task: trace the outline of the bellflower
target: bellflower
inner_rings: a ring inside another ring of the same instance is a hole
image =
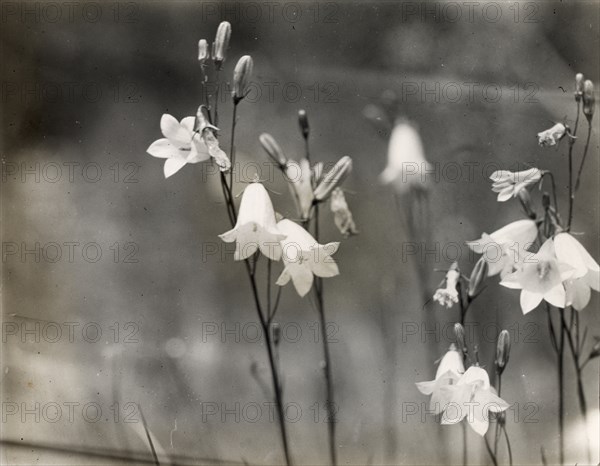
[[[523,313],[526,314],[537,307],[543,299],[558,308],[564,308],[566,304],[566,294],[563,282],[571,278],[575,269],[557,260],[554,243],[552,239],[547,239],[538,252],[531,257],[526,259],[518,270],[504,277],[500,284],[509,288],[521,289],[520,302]]]
[[[418,390],[425,395],[432,395],[430,402],[430,409],[437,414],[441,413],[449,400],[444,399],[445,392],[441,390],[442,387],[455,384],[464,372],[463,357],[453,343],[450,348],[446,353],[441,360],[436,373],[435,379],[431,381],[420,382],[416,383]]]
[[[441,388],[443,398],[448,400],[442,415],[442,425],[456,424],[466,418],[471,428],[479,435],[483,437],[489,428],[489,412],[499,413],[508,409],[510,405],[505,401],[497,396],[495,389],[491,386],[487,372],[479,366],[471,366],[454,385],[447,385]]]
[[[558,141],[562,139],[566,133],[566,127],[561,123],[557,123],[552,127],[548,129],[537,134],[538,140],[539,145],[543,147],[546,146],[552,146],[556,145]]]
[[[426,160],[421,138],[414,126],[406,122],[399,120],[396,123],[391,133],[388,149],[387,159],[388,158],[387,166],[380,176],[381,183],[386,184],[393,184],[399,193],[404,193],[413,187],[417,187],[421,188],[425,187],[425,174],[431,170],[431,166]]]
[[[154,157],[166,159],[164,167],[164,174],[165,178],[172,176],[184,166],[189,163],[196,163],[210,159],[210,155],[207,147],[198,134],[194,132],[194,117],[185,117],[179,122],[172,116],[168,114],[163,114],[160,121],[160,127],[164,138],[156,140],[148,147],[147,152]]]
[[[517,172],[513,172],[506,170],[500,170],[493,172],[490,176],[490,178],[493,182],[492,187],[492,191],[498,193],[498,202],[504,202],[517,195],[520,190],[528,186],[536,183],[541,179],[543,172],[536,168],[529,168],[531,169]]]
[[[500,273],[501,278],[514,271],[515,267],[528,255],[527,249],[533,242],[537,235],[537,227],[535,221],[528,219],[513,222],[490,234],[484,233],[480,239],[466,242],[467,246],[474,252],[478,254],[482,254],[484,259],[488,265],[488,276],[493,276]]]
[[[308,293],[312,286],[314,279],[314,275],[326,278],[338,275],[339,271],[337,265],[331,257],[337,250],[339,246],[339,242],[334,242],[323,245],[319,244],[303,227],[288,219],[283,219],[277,223],[277,227],[285,237],[281,242],[282,257],[285,267],[276,283],[280,286],[286,285],[291,279],[298,294],[302,297]]]
[[[281,248],[280,241],[284,239],[286,235],[277,227],[274,209],[268,193],[261,183],[251,183],[244,190],[235,227],[231,230],[218,236],[225,242],[236,242],[235,260],[245,260],[259,250],[270,259],[278,261],[281,257]]]
[[[331,195],[330,206],[331,210],[334,215],[334,222],[341,234],[346,238],[352,235],[358,234],[353,218],[352,214],[345,199],[344,193],[341,188],[337,187],[332,191]]]
[[[565,232],[555,235],[554,242],[556,254],[559,261],[572,267],[574,270],[573,276],[565,282],[566,294],[566,305],[571,305],[578,311],[586,307],[591,297],[591,290],[600,291],[600,266],[587,251],[573,236]]]
[[[460,272],[457,264],[455,261],[448,271],[445,278],[445,287],[437,289],[434,295],[433,299],[442,305],[451,308],[454,304],[459,302],[459,296],[457,288],[459,277],[460,279]]]

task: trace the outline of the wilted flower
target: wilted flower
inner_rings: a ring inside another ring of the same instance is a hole
[[[584,76],[582,73],[577,73],[575,77],[575,99],[578,103],[581,99],[583,94]]]
[[[414,126],[408,123],[402,121],[398,121],[392,131],[388,148],[388,158],[387,167],[380,176],[380,179],[383,184],[393,184],[399,193],[403,193],[412,187],[424,188],[425,184],[425,174],[431,171],[431,165],[426,161],[423,147],[420,136]]]
[[[352,159],[348,156],[344,156],[326,173],[318,184],[314,191],[314,196],[317,201],[323,201],[327,199],[333,189],[340,185],[344,180],[352,169]]]
[[[571,305],[578,311],[584,309],[587,305],[591,297],[591,290],[600,291],[600,266],[587,251],[573,236],[565,232],[556,235],[554,239],[555,251],[559,262],[567,264],[574,269],[573,276],[565,282],[566,294],[566,305]]]
[[[253,70],[253,61],[250,55],[245,55],[240,58],[235,67],[234,72],[232,97],[233,95],[234,104],[238,103],[245,97],[249,80]]]
[[[231,33],[231,26],[229,22],[223,20],[218,27],[215,40],[213,44],[213,59],[219,70],[226,58],[226,55],[229,44]]]
[[[334,222],[341,234],[346,238],[350,236],[358,233],[352,214],[345,199],[344,193],[341,188],[337,187],[332,191],[330,203],[331,210],[334,215]]]
[[[298,111],[298,119],[301,132],[305,140],[306,139],[307,139],[309,135],[309,125],[306,110],[302,109]]]
[[[307,159],[303,159],[299,162],[293,161],[288,161],[285,169],[286,177],[290,184],[290,187],[293,191],[293,197],[299,211],[302,219],[308,219],[314,198],[312,184],[312,174],[310,165]]]
[[[168,114],[163,114],[160,121],[161,132],[165,137],[157,140],[152,143],[146,151],[154,157],[166,159],[164,167],[164,176],[167,178],[174,174],[184,166],[189,163],[196,163],[210,159],[210,155],[206,145],[201,139],[199,135],[194,133],[194,117],[189,117],[183,118],[180,123],[172,116]]]
[[[442,425],[457,424],[465,418],[473,430],[480,436],[484,436],[489,428],[489,412],[499,413],[508,409],[510,405],[505,401],[497,396],[496,392],[490,384],[487,372],[479,366],[471,366],[454,385],[447,385],[441,388],[441,398],[448,402],[443,406]]]
[[[478,260],[471,274],[469,281],[468,294],[469,298],[473,298],[479,294],[483,286],[485,279],[488,275],[489,267],[487,262],[483,256]]]
[[[541,179],[543,172],[535,167],[527,170],[517,172],[513,172],[506,170],[500,170],[493,172],[490,176],[490,178],[493,182],[492,187],[492,191],[499,193],[497,199],[499,202],[503,202],[517,196],[519,191],[530,185],[537,183]]]
[[[281,148],[274,138],[268,133],[264,133],[259,136],[259,140],[263,148],[274,162],[278,164],[281,169],[285,168],[287,160]]]
[[[454,262],[446,274],[445,281],[445,287],[437,289],[434,295],[433,299],[440,304],[449,308],[459,301],[459,296],[457,288],[459,277],[460,279],[460,272],[458,268],[458,264]]]
[[[436,414],[440,414],[449,401],[443,398],[444,393],[441,388],[448,385],[452,385],[456,383],[464,372],[463,357],[453,343],[441,360],[436,373],[435,379],[431,381],[420,382],[416,383],[418,390],[425,395],[432,395],[430,402],[430,410],[435,411]]]
[[[554,243],[552,239],[547,239],[538,252],[523,262],[521,268],[511,274],[504,277],[500,284],[509,288],[521,289],[520,302],[523,313],[526,314],[537,307],[543,299],[558,308],[564,308],[566,304],[566,295],[563,282],[573,276],[574,269],[569,266],[558,261],[556,256]]]
[[[201,64],[204,64],[207,59],[209,58],[210,54],[207,41],[204,39],[200,39],[198,45],[198,59]]]
[[[533,220],[527,219],[523,219],[511,223],[488,235],[485,232],[480,239],[473,241],[468,241],[466,244],[472,251],[478,254],[482,254],[484,259],[488,265],[488,276],[493,276],[499,273],[502,278],[509,273],[513,272],[514,268],[523,261],[526,255],[531,255],[527,252],[527,248],[531,246],[537,235],[537,225]]]
[[[553,146],[565,136],[566,132],[566,127],[561,123],[556,123],[554,126],[548,129],[537,134],[538,140],[539,145],[543,147],[546,146]]]
[[[496,368],[499,374],[503,372],[505,367],[508,362],[510,353],[511,344],[510,335],[507,330],[502,330],[498,337],[495,362]]]
[[[313,275],[326,278],[338,275],[340,271],[331,256],[336,252],[339,246],[339,242],[334,242],[323,245],[319,244],[303,227],[288,219],[284,219],[278,222],[277,227],[285,236],[281,241],[282,256],[285,267],[276,283],[280,286],[286,285],[291,279],[298,294],[302,297],[308,293],[312,286],[314,279]]]
[[[587,119],[590,123],[594,113],[595,106],[594,86],[592,80],[586,80],[584,83],[582,99],[583,101],[583,112]]]
[[[215,159],[215,161],[219,167],[220,171],[225,172],[231,168],[231,163],[228,156],[225,153],[220,147],[218,140],[215,134],[218,128],[209,123],[204,114],[203,110],[204,106],[200,106],[197,111],[196,118],[194,125],[194,132],[199,133],[207,148],[209,155]]]
[[[259,249],[264,255],[273,260],[279,260],[281,256],[281,248],[280,241],[285,238],[285,234],[281,232],[276,223],[276,218],[272,203],[267,191],[261,183],[251,183],[244,190],[235,227],[231,230],[218,236],[225,242],[236,242],[235,260],[242,260],[251,256]]]

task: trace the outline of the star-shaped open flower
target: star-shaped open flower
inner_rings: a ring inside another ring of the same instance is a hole
[[[256,182],[248,185],[244,191],[241,202],[235,227],[231,230],[218,236],[225,242],[236,242],[235,260],[245,260],[259,250],[270,259],[278,261],[281,257],[281,248],[280,241],[284,239],[285,235],[277,225],[273,206],[267,191],[261,183]]]
[[[589,303],[591,296],[591,290],[600,291],[600,266],[580,243],[573,236],[565,232],[556,235],[554,239],[555,251],[559,262],[567,264],[574,269],[573,276],[565,282],[566,296],[566,305],[571,305],[578,311],[584,309]]]
[[[146,151],[154,157],[166,159],[164,167],[164,172],[165,178],[172,176],[184,166],[189,163],[196,163],[210,159],[210,155],[206,145],[202,140],[199,134],[194,132],[195,117],[185,117],[179,122],[172,116],[168,114],[163,114],[161,118],[160,125],[161,131],[164,137],[153,142]]]
[[[495,389],[491,386],[487,372],[479,366],[471,366],[454,385],[447,385],[441,388],[442,398],[447,402],[444,408],[441,422],[445,425],[458,423],[465,419],[474,431],[481,436],[485,435],[489,427],[489,412],[499,413],[507,409],[511,406],[497,395]]]
[[[552,239],[547,239],[537,253],[525,259],[521,267],[516,271],[506,276],[499,284],[510,288],[521,289],[520,302],[522,312],[526,314],[534,309],[544,300],[557,307],[564,308],[566,304],[566,294],[563,282],[573,277],[574,269],[568,265],[558,261],[556,256],[554,243]]]
[[[450,348],[446,353],[441,360],[436,373],[435,379],[431,381],[418,382],[416,385],[420,392],[426,395],[432,395],[430,402],[430,409],[437,414],[441,413],[449,400],[444,399],[445,392],[441,390],[442,387],[455,384],[460,378],[464,372],[463,357],[453,343]]]
[[[488,235],[484,233],[481,238],[473,241],[468,241],[466,244],[472,251],[478,254],[482,254],[484,259],[488,264],[488,276],[492,276],[500,274],[501,278],[514,271],[523,260],[532,254],[526,251],[533,243],[537,235],[537,227],[535,221],[528,219],[513,222]]]
[[[543,172],[536,168],[529,168],[531,169],[517,172],[513,172],[506,170],[500,170],[493,172],[490,176],[490,178],[493,182],[492,187],[492,191],[498,193],[497,201],[503,202],[517,196],[519,191],[530,185],[537,183],[541,179]]]
[[[305,296],[311,288],[314,280],[314,275],[325,278],[333,277],[340,273],[337,265],[331,256],[336,252],[339,246],[339,242],[333,242],[323,245],[319,244],[303,227],[288,219],[283,219],[276,225],[285,236],[281,242],[282,256],[285,267],[276,283],[280,286],[286,285],[291,279],[296,290],[301,297]]]

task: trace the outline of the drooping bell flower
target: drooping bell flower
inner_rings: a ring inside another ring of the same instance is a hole
[[[490,178],[493,182],[492,187],[492,191],[498,193],[498,202],[504,202],[514,197],[517,197],[519,191],[530,185],[537,183],[541,179],[543,172],[535,167],[527,170],[517,172],[513,172],[506,170],[500,170],[493,172],[490,176]]]
[[[446,274],[445,281],[445,286],[436,290],[433,299],[442,305],[451,308],[454,304],[459,302],[459,295],[457,287],[460,276],[460,272],[458,268],[458,264],[454,262]]]
[[[331,193],[330,207],[334,217],[334,223],[342,235],[346,238],[352,235],[358,234],[358,231],[354,222],[352,214],[345,199],[344,193],[341,188],[337,187]]]
[[[426,185],[426,176],[431,170],[431,165],[426,161],[423,145],[419,134],[413,125],[402,120],[398,120],[393,128],[389,142],[387,158],[387,166],[380,176],[380,180],[382,184],[392,184],[400,194],[407,192],[411,188],[424,188]]]
[[[467,246],[474,252],[478,254],[482,254],[483,259],[488,263],[488,276],[493,276],[500,273],[501,278],[514,271],[517,266],[530,254],[526,251],[533,243],[537,235],[537,227],[535,221],[528,219],[513,222],[488,235],[485,232],[480,239],[466,242]]]
[[[258,250],[272,260],[279,260],[281,256],[281,248],[280,241],[285,238],[285,234],[278,228],[272,203],[267,191],[261,183],[256,182],[248,185],[244,191],[241,202],[235,227],[231,230],[218,236],[225,242],[236,242],[236,247],[234,259],[239,260],[247,259]]]
[[[538,140],[538,144],[543,147],[552,146],[556,145],[566,134],[566,128],[564,124],[560,123],[556,123],[554,126],[548,129],[537,134]]]
[[[164,167],[164,174],[165,178],[172,176],[184,166],[189,163],[193,164],[210,159],[210,155],[206,145],[198,134],[194,132],[194,117],[185,117],[179,122],[172,116],[168,114],[163,114],[160,121],[160,127],[164,138],[156,140],[148,147],[147,152],[154,157],[166,159]]]
[[[339,246],[339,242],[334,242],[323,245],[319,244],[303,227],[288,219],[283,219],[277,223],[277,227],[285,237],[281,242],[282,259],[285,267],[276,283],[280,286],[284,286],[291,280],[296,290],[301,297],[305,296],[311,288],[314,280],[314,275],[325,278],[333,277],[340,273],[337,265],[331,256],[336,252]]]
[[[591,297],[591,290],[600,291],[600,266],[580,243],[573,236],[565,232],[557,234],[554,238],[554,242],[556,254],[559,262],[567,264],[574,269],[573,276],[565,282],[566,296],[566,305],[572,305],[575,309],[579,311],[586,307]]]
[[[489,428],[489,412],[498,413],[507,410],[510,406],[506,401],[497,396],[495,389],[491,386],[487,372],[479,366],[471,366],[454,385],[447,385],[441,388],[441,396],[447,403],[444,407],[441,423],[445,425],[456,424],[466,419],[471,428],[479,435],[483,437]]]
[[[509,288],[521,289],[520,302],[522,312],[526,314],[534,309],[544,300],[559,308],[564,308],[566,304],[566,294],[563,282],[571,278],[575,270],[568,265],[558,261],[556,256],[554,243],[552,239],[547,239],[538,252],[530,257],[526,258],[518,270],[504,277],[500,284]]]
[[[221,172],[228,172],[231,168],[231,162],[229,158],[220,147],[215,133],[220,129],[209,123],[204,113],[204,106],[200,106],[197,111],[196,118],[194,125],[194,131],[198,133],[204,142],[208,150],[209,155],[214,159]]]
[[[430,402],[430,409],[439,415],[443,410],[447,403],[443,396],[446,392],[441,390],[442,387],[455,384],[460,378],[464,372],[463,357],[453,343],[441,360],[437,370],[434,380],[416,383],[418,390],[425,395],[432,395]]]

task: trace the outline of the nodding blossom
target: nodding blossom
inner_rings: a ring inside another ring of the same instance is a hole
[[[311,289],[314,279],[314,275],[326,278],[335,276],[340,273],[337,265],[331,256],[336,252],[339,246],[339,242],[334,242],[323,245],[319,244],[303,227],[288,219],[284,219],[278,222],[277,227],[285,236],[281,241],[282,258],[285,268],[275,284],[283,287],[291,280],[296,290],[301,297],[305,296]]]
[[[185,117],[179,122],[172,116],[168,114],[163,114],[160,121],[160,127],[164,138],[156,140],[148,147],[147,152],[154,157],[166,159],[164,167],[164,174],[165,178],[172,176],[184,166],[189,163],[193,164],[210,159],[209,149],[201,139],[200,135],[194,132],[194,117]]]
[[[538,144],[543,147],[548,146],[554,146],[565,136],[566,132],[566,128],[564,124],[560,123],[556,123],[554,126],[548,129],[537,134],[538,140]]]
[[[281,248],[280,241],[286,237],[278,227],[273,206],[267,191],[261,183],[256,182],[248,185],[244,191],[241,202],[235,227],[231,230],[218,236],[225,242],[236,242],[236,248],[234,256],[235,261],[246,259],[252,255],[258,250],[272,260],[279,260],[281,256]]]
[[[520,302],[522,312],[526,314],[534,309],[544,300],[550,304],[559,308],[564,308],[566,304],[566,294],[563,282],[573,277],[574,269],[568,265],[558,261],[556,256],[554,243],[553,239],[547,239],[537,253],[525,259],[518,270],[504,277],[500,284],[509,288],[521,289]]]
[[[455,384],[441,387],[441,396],[447,403],[443,406],[442,425],[456,424],[466,419],[471,428],[479,435],[483,437],[489,428],[489,412],[498,413],[506,410],[511,406],[497,395],[495,390],[490,384],[488,373],[482,368],[478,366],[471,366]]]
[[[458,268],[458,264],[454,262],[446,274],[445,281],[445,287],[437,289],[434,295],[433,299],[442,305],[451,308],[454,304],[459,302],[459,294],[457,289],[458,281],[460,277],[460,272]]]
[[[455,384],[460,378],[464,372],[463,357],[453,343],[441,360],[437,370],[434,380],[416,383],[418,390],[425,395],[432,395],[430,402],[430,410],[434,411],[436,414],[440,414],[447,403],[443,396],[446,393],[441,390],[442,387]]]
[[[482,254],[483,259],[488,263],[488,276],[493,276],[499,274],[502,278],[508,274],[513,272],[526,257],[532,254],[526,251],[533,243],[537,235],[537,226],[534,220],[528,219],[513,222],[488,235],[484,233],[481,238],[473,241],[468,241],[466,244],[472,251],[478,254]]]
[[[573,276],[565,282],[566,296],[566,305],[572,305],[575,309],[579,311],[585,308],[589,303],[591,296],[591,290],[600,291],[600,266],[587,251],[573,236],[565,232],[557,234],[554,238],[554,242],[556,254],[559,261],[568,265],[574,269]]]
[[[344,193],[341,188],[337,187],[332,191],[331,195],[330,206],[331,210],[334,215],[334,223],[342,235],[346,238],[352,235],[358,234],[358,231],[354,222],[352,214],[345,199]]]
[[[412,188],[416,188],[423,189],[426,185],[426,174],[431,171],[431,165],[426,161],[423,145],[418,132],[413,125],[402,120],[398,120],[392,130],[388,148],[387,161],[387,166],[380,176],[380,180],[382,184],[392,184],[400,194],[407,192]]]
[[[493,172],[490,176],[490,178],[493,182],[492,187],[492,191],[498,193],[498,202],[504,202],[514,197],[517,197],[519,191],[530,185],[535,184],[540,181],[543,172],[535,167],[527,170],[517,172],[513,172],[506,170],[500,170]]]

